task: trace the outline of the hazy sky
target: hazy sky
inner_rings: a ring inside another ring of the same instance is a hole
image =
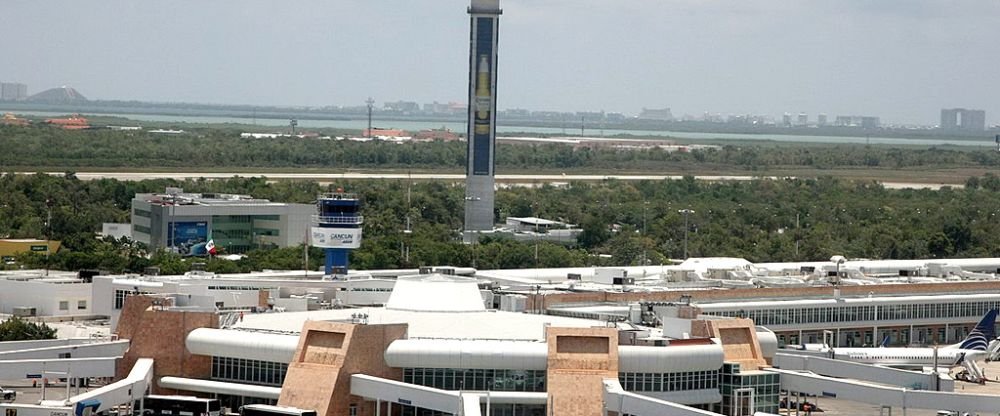
[[[1000,123],[1000,0],[502,0],[498,99],[500,108],[637,112],[644,107],[671,107],[676,115],[704,113],[810,113],[878,115],[886,122],[936,124],[941,107],[985,108],[988,123]],[[466,101],[468,36],[467,0],[162,0],[4,0],[0,15],[0,80],[27,82],[30,94],[59,85],[73,86],[89,98],[290,105],[361,105],[369,95],[381,101]]]

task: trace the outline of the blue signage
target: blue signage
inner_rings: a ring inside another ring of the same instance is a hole
[[[471,170],[473,175],[491,175],[493,168],[493,159],[491,155],[494,146],[493,135],[493,111],[494,93],[492,83],[494,76],[492,65],[494,53],[493,46],[495,18],[480,17],[475,19],[475,48],[474,52],[475,72],[475,83],[473,100],[470,104],[470,110],[473,114],[473,121],[470,127],[470,136],[469,145],[472,151],[472,163]]]
[[[180,254],[189,254],[194,246],[207,241],[208,237],[208,223],[204,221],[198,222],[174,222],[169,224],[170,229],[168,231],[172,237],[168,243],[170,247],[176,247]]]

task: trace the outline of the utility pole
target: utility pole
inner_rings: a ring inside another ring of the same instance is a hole
[[[50,251],[51,229],[51,211],[52,203],[51,199],[46,199],[47,216],[46,225],[46,237],[45,260],[45,276],[47,277],[49,274],[49,259]]]
[[[311,223],[307,223],[304,238],[304,278],[308,278],[309,264],[309,256],[308,258],[309,250],[309,245],[311,230]]]
[[[411,211],[412,207],[411,198],[412,176],[411,172],[408,171],[407,175],[406,212],[406,226],[403,232],[403,238],[400,242],[401,250],[401,256],[405,265],[409,264],[409,237],[412,233],[411,222]],[[476,267],[474,263],[472,267]]]
[[[643,201],[643,217],[642,232],[642,236],[644,240],[647,238],[647,226],[646,228],[647,220],[647,211],[649,203],[648,201]],[[644,267],[647,263],[647,251],[645,247],[645,241],[643,241],[643,251],[642,264]]]
[[[690,214],[694,213],[696,211],[689,209],[682,209],[677,211],[684,215],[685,222],[684,237],[684,259],[688,259],[688,241],[689,221],[688,219]]]
[[[367,133],[366,135],[368,139],[372,138],[372,119],[373,107],[375,102],[371,96],[366,101],[368,114],[367,125]]]

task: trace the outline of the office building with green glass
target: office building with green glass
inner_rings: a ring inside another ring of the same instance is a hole
[[[241,254],[256,248],[295,246],[304,242],[312,216],[316,210],[314,205],[273,202],[245,195],[225,194],[204,194],[186,193],[180,188],[168,188],[164,193],[138,194],[133,198],[131,216],[132,235],[135,240],[145,244],[152,250],[165,249],[185,255],[202,255],[208,241],[212,241],[219,252],[225,254]]]

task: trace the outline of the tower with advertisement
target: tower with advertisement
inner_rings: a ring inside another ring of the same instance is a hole
[[[468,11],[471,17],[470,26],[469,87],[467,168],[464,229],[466,241],[478,238],[477,232],[491,231],[494,227],[495,159],[497,60],[498,25],[501,12],[499,0],[472,0]]]
[[[325,253],[325,275],[331,276],[346,275],[348,271],[350,251],[360,247],[362,235],[363,217],[360,212],[361,208],[361,203],[356,194],[346,193],[338,190],[338,192],[319,195],[317,202],[317,209],[318,213],[314,218],[313,225],[310,230],[310,246],[323,248]]]

